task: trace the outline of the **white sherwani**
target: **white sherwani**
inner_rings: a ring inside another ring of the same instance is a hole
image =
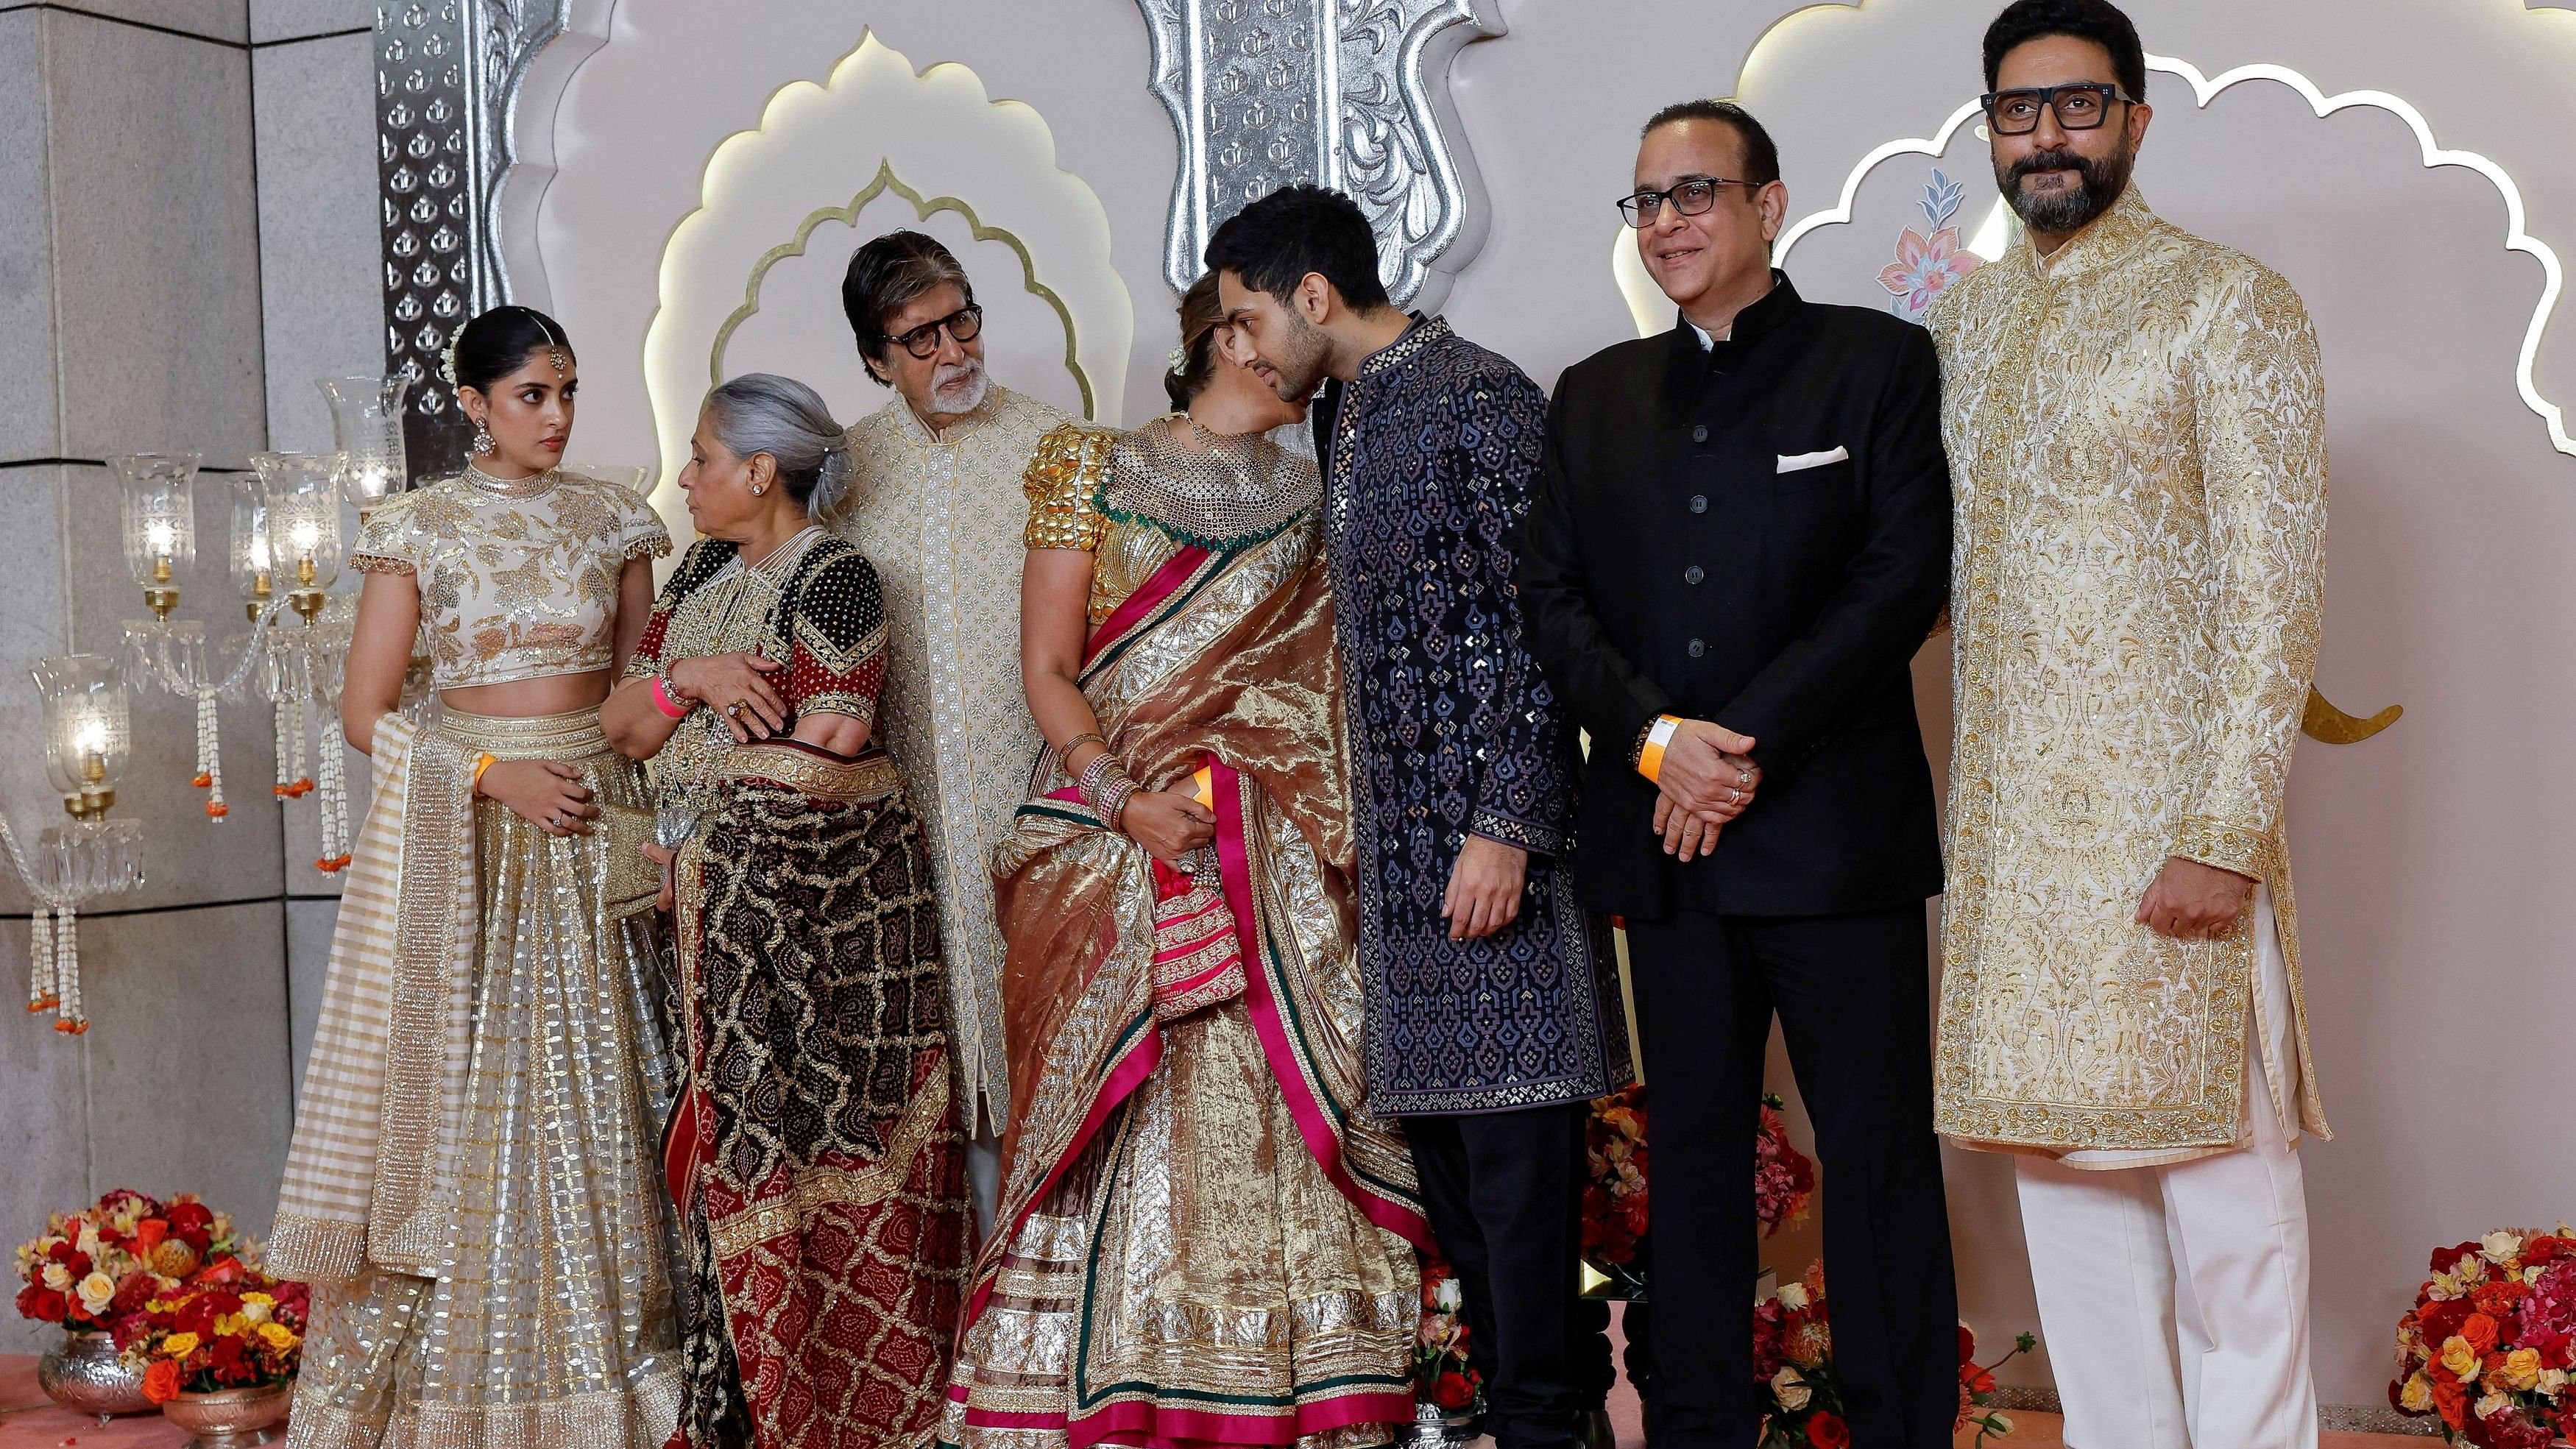
[[[1027,505],[1020,481],[1041,437],[1066,419],[1041,402],[995,384],[981,407],[934,436],[899,396],[848,430],[855,472],[849,499],[829,524],[874,563],[882,583],[888,619],[888,665],[879,713],[881,741],[896,760],[922,823],[938,880],[962,1121],[970,1133],[999,1132],[1007,1119],[1009,1091],[998,983],[1003,959],[987,862],[1025,798],[1041,736],[1028,711],[1021,680],[1018,628]]]
[[[2314,1449],[2317,1426],[2309,1347],[2308,1238],[2297,1134],[2327,1132],[2309,1058],[2283,812],[2287,774],[2320,641],[2326,475],[2321,367],[2310,321],[2289,283],[2253,260],[2160,221],[2133,190],[2044,261],[2026,239],[1947,289],[1926,317],[1942,359],[1944,434],[1955,486],[1953,747],[1935,1124],[1967,1146],[2014,1149],[2024,1235],[2071,1443],[2102,1449]],[[2236,929],[2217,941],[2177,941],[2134,923],[2140,897],[2174,855],[2252,876],[2261,885]]]

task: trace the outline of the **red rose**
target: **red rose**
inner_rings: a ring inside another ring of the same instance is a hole
[[[2446,1338],[2461,1333],[2461,1328],[2474,1310],[2473,1306],[2465,1299],[2455,1299],[2428,1305],[2421,1311],[2420,1318],[2426,1341],[2436,1347]]]
[[[2481,1250],[2481,1244],[2469,1241],[2449,1248],[2437,1248],[2430,1256],[2430,1271],[2436,1274],[2450,1273],[2464,1258],[2477,1256]]]
[[[184,1201],[171,1207],[166,1216],[170,1235],[186,1242],[201,1255],[208,1251],[212,1242],[213,1213],[201,1203]]]
[[[51,1323],[62,1323],[68,1312],[68,1302],[64,1294],[32,1285],[20,1291],[15,1304],[22,1316],[34,1320]]]
[[[1473,1403],[1476,1387],[1466,1374],[1453,1371],[1442,1375],[1434,1384],[1433,1400],[1442,1410],[1453,1411],[1465,1409]]]
[[[1969,1394],[1981,1396],[1995,1392],[1998,1385],[1991,1372],[1979,1367],[1967,1366],[1962,1369],[1962,1384]]]
[[[1807,1438],[1814,1449],[1849,1449],[1851,1438],[1847,1425],[1840,1417],[1828,1411],[1820,1410],[1811,1417],[1806,1426]]]
[[[257,1369],[248,1362],[242,1340],[237,1335],[216,1338],[211,1344],[212,1368],[219,1382],[237,1385],[249,1383],[257,1377]]]
[[[1974,1362],[1976,1351],[1974,1332],[1963,1323],[1958,1326],[1958,1357],[1963,1369]]]
[[[2549,1262],[2560,1256],[2566,1247],[2566,1241],[2553,1235],[2541,1234],[2526,1240],[2522,1256],[2522,1261],[2526,1269]]]

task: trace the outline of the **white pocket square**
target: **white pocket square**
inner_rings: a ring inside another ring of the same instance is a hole
[[[1793,455],[1778,455],[1776,473],[1785,474],[1849,460],[1847,447],[1837,446],[1829,450]]]

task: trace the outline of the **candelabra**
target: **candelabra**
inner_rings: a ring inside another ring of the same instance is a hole
[[[24,850],[4,814],[0,816],[0,845],[38,903],[30,919],[29,1012],[55,1011],[55,1030],[75,1036],[89,1029],[78,980],[77,911],[88,898],[127,891],[143,882],[140,829],[133,821],[108,819],[130,745],[129,701],[116,662],[98,655],[74,655],[42,659],[32,672],[41,700],[48,779],[61,798],[69,821],[42,831],[32,856]]]

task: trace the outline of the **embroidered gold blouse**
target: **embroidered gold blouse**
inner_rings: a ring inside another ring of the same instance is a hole
[[[1927,317],[1943,366],[1943,432],[1955,482],[1954,744],[1936,1085],[1938,1129],[1974,1144],[2046,1149],[2222,1149],[2238,1143],[2245,1118],[2246,1027],[2256,948],[2250,920],[2218,941],[2176,941],[2134,923],[2139,898],[2171,855],[2262,879],[2275,901],[2297,1032],[2304,1125],[2326,1135],[2307,1040],[2283,812],[2287,773],[2320,640],[2326,499],[2323,386],[2316,339],[2299,297],[2277,273],[2158,219],[2134,190],[2043,262],[2026,238],[1943,293]]]
[[[627,560],[669,553],[670,536],[651,507],[627,486],[557,472],[505,484],[471,472],[401,494],[373,513],[349,556],[355,569],[416,574],[421,596],[422,633],[440,689],[501,684],[542,677],[607,670],[615,666],[615,614],[621,577]]]

